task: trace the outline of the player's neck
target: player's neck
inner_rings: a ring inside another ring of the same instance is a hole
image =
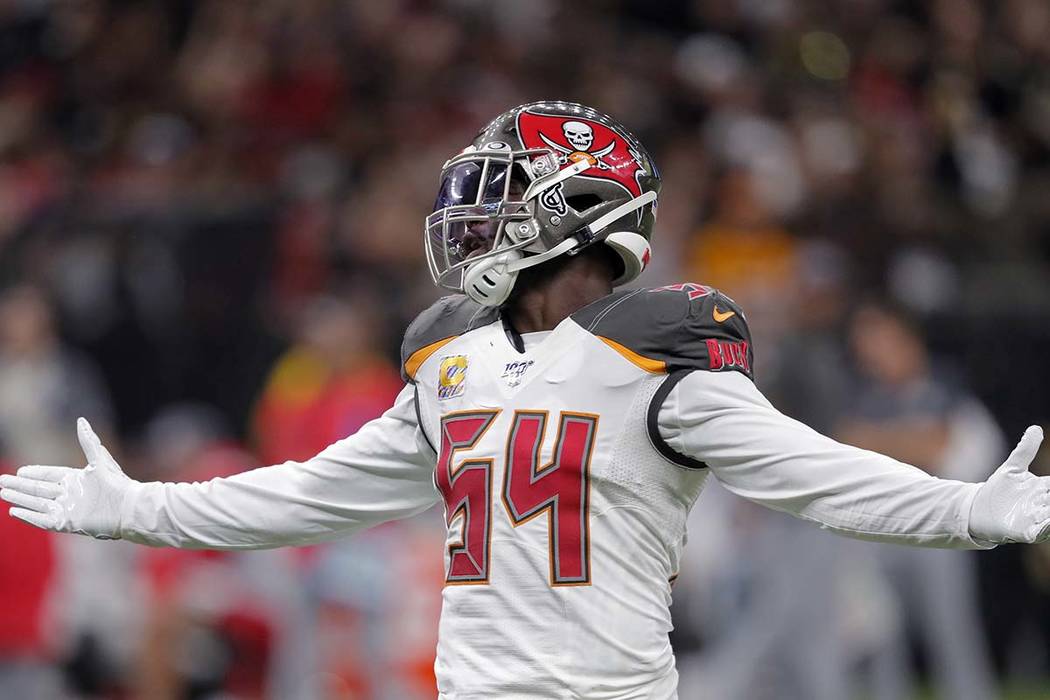
[[[552,265],[544,264],[524,271],[515,286],[515,294],[504,308],[504,312],[515,329],[520,333],[525,333],[552,330],[563,320],[579,309],[610,294],[613,290],[612,281],[615,273],[608,256],[600,254],[585,254],[554,261]]]

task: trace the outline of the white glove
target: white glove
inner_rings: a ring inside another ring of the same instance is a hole
[[[974,539],[991,544],[1016,542],[1029,543],[1039,542],[1050,538],[1050,477],[1037,477],[1028,471],[1043,438],[1043,430],[1037,426],[1030,426],[1006,461],[982,484],[975,497],[970,511],[969,532]]]
[[[120,537],[120,515],[124,500],[141,484],[126,476],[84,418],[80,418],[77,423],[79,443],[88,460],[88,465],[82,469],[58,466],[23,466],[13,475],[0,475],[0,498],[16,506],[10,509],[10,514],[38,527],[59,532],[68,532],[87,535],[101,539],[115,539]]]

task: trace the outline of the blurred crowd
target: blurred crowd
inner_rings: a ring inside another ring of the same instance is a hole
[[[758,383],[778,407],[819,430],[952,478],[982,480],[1029,422],[1050,423],[1050,323],[1050,3],[1040,0],[895,2],[890,0],[258,0],[0,0],[0,469],[27,463],[80,464],[73,420],[89,416],[130,474],[141,479],[198,480],[313,454],[384,410],[398,390],[397,348],[404,325],[436,296],[422,257],[422,220],[431,208],[440,167],[491,117],[526,100],[559,98],[591,104],[626,123],[651,150],[665,177],[648,286],[691,280],[723,288],[746,308],[755,337]],[[247,554],[171,552],[47,535],[0,517],[0,698],[433,698],[431,667],[441,583],[441,519],[433,513],[332,546]],[[1045,547],[1004,548],[988,553],[930,552],[844,541],[743,503],[712,487],[700,500],[675,606],[683,698],[906,698],[927,684],[952,699],[995,698],[1014,685],[1050,695],[1050,556]]]

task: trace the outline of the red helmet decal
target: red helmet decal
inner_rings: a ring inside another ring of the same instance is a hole
[[[638,154],[630,148],[624,136],[608,126],[586,118],[538,114],[524,110],[518,116],[518,133],[524,147],[528,149],[545,148],[552,150],[563,168],[582,159],[590,160],[592,167],[579,176],[609,180],[621,185],[634,197],[643,194],[638,179],[644,172]]]

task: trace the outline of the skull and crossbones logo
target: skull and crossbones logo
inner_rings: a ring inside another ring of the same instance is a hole
[[[579,151],[588,152],[593,142],[594,136],[592,127],[580,121],[567,121],[562,125],[563,133],[568,142]]]
[[[566,147],[553,141],[540,131],[540,135],[543,141],[557,152],[559,162],[563,164],[569,161],[577,161],[583,159],[589,160],[600,169],[608,169],[612,167],[603,161],[603,157],[612,152],[615,147],[615,139],[605,146],[595,151],[591,150],[594,140],[594,130],[588,123],[573,120],[564,122],[562,126],[563,135],[572,148]]]

